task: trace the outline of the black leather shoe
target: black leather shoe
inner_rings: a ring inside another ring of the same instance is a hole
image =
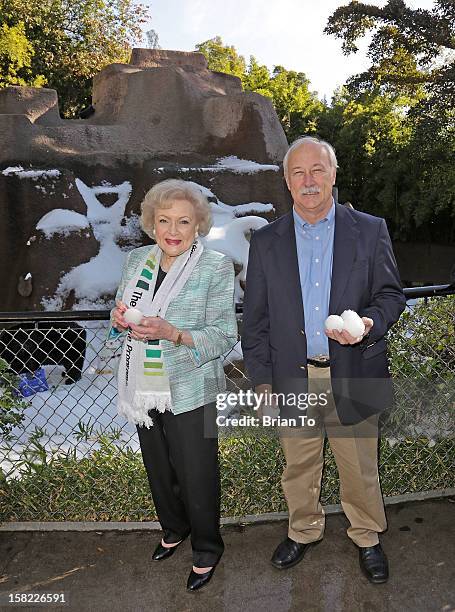
[[[195,591],[200,589],[208,583],[212,577],[214,573],[216,566],[213,566],[210,570],[204,573],[200,574],[195,572],[191,569],[187,582],[187,589],[190,591]]]
[[[173,546],[169,547],[164,547],[160,542],[157,546],[153,554],[152,555],[152,559],[156,561],[160,561],[168,558],[172,556],[176,550],[183,541],[183,540],[177,544]]]
[[[285,569],[293,567],[302,560],[308,549],[318,543],[320,541],[308,543],[298,543],[287,537],[284,541],[279,544],[274,553],[271,559],[271,562],[273,566],[279,569]]]
[[[359,547],[359,561],[361,569],[371,583],[377,584],[384,583],[388,580],[389,575],[387,558],[379,542],[377,545],[369,547]]]

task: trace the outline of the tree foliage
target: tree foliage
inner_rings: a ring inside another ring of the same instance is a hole
[[[448,128],[453,136],[455,124],[455,3],[451,0],[436,0],[432,10],[410,9],[403,0],[390,0],[384,8],[353,1],[349,4],[338,8],[330,18],[325,31],[343,40],[343,52],[347,54],[357,51],[357,40],[370,31],[373,35],[367,52],[373,64],[368,70],[350,79],[347,86],[354,95],[374,90],[392,95],[408,95],[414,100],[410,113],[428,134],[442,132],[443,138]]]
[[[320,121],[320,135],[335,146],[339,165],[337,181],[341,201],[350,201],[358,209],[387,218],[395,238],[406,239],[409,228],[415,225],[412,221],[412,207],[404,206],[403,200],[413,188],[413,182],[409,171],[410,163],[407,153],[407,148],[412,139],[412,126],[405,116],[409,101],[406,97],[398,98],[376,94],[365,94],[361,97],[354,98],[345,87],[335,94],[331,107],[326,107],[324,114]]]
[[[45,0],[2,0],[0,7],[0,86],[15,84],[38,86],[45,83],[47,87],[55,88],[59,94],[61,110],[65,116],[73,116],[90,101],[92,77],[109,63],[128,61],[131,48],[142,36],[140,26],[145,20],[148,11],[134,0]]]
[[[209,69],[215,71],[233,75],[243,79],[246,69],[245,59],[237,53],[236,49],[232,46],[224,45],[221,37],[217,36],[214,38],[198,44],[195,47],[196,51],[204,54],[208,61],[208,65]]]
[[[33,75],[31,71],[31,62],[33,54],[33,48],[31,44],[27,39],[23,22],[19,22],[15,25],[10,27],[7,23],[3,23],[0,27],[0,86],[25,85],[42,86],[45,82],[45,78],[41,75]]]
[[[209,69],[236,76],[241,79],[244,90],[258,93],[271,99],[284,130],[289,140],[293,140],[300,135],[306,133],[314,133],[317,129],[317,120],[323,108],[323,104],[319,101],[316,94],[309,89],[310,83],[304,73],[288,70],[281,66],[275,66],[272,72],[264,65],[259,64],[255,58],[251,56],[248,64],[233,46],[224,45],[220,36],[196,45],[196,50],[202,52],[207,59]]]
[[[346,94],[357,104],[363,105],[370,100],[388,99],[398,110],[399,128],[404,137],[390,149],[391,134],[383,134],[377,142],[377,150],[383,149],[385,155],[378,159],[376,155],[371,156],[365,147],[366,160],[374,163],[375,173],[371,180],[376,186],[374,199],[380,203],[379,212],[392,215],[396,235],[404,239],[416,238],[452,242],[455,238],[455,5],[454,0],[435,0],[432,10],[412,9],[402,0],[389,0],[384,7],[354,1],[337,9],[330,18],[325,32],[342,39],[344,53],[349,54],[357,51],[357,41],[368,33],[372,34],[368,54],[372,62],[370,69],[348,80]],[[357,173],[356,180],[362,179]]]
[[[355,88],[361,88],[373,84],[389,90],[413,94],[424,86],[430,97],[436,95],[435,86],[445,94],[454,107],[455,83],[454,77],[455,63],[455,4],[452,0],[437,0],[431,10],[409,8],[403,0],[390,0],[383,8],[353,0],[350,4],[338,8],[330,18],[325,31],[343,40],[343,51],[347,54],[357,51],[356,41],[371,30],[372,36],[368,52],[372,65],[368,70],[352,80],[351,85]]]
[[[412,101],[406,96],[394,96],[372,92],[355,96],[346,88],[342,88],[334,97],[331,105],[326,107],[319,121],[319,135],[335,146],[340,167],[337,178],[340,201],[351,201],[356,208],[386,218],[394,239],[405,241],[416,240],[452,243],[455,235],[454,203],[455,183],[453,142],[439,126],[435,126],[436,138],[422,129],[422,125],[412,114]]]
[[[453,161],[452,131],[446,115],[438,114],[435,120],[428,110],[429,91],[423,74],[410,85],[410,79],[404,79],[403,86],[385,84],[385,78],[390,75],[390,64],[382,63],[380,70],[374,63],[368,76],[355,77],[334,96],[331,105],[320,102],[310,88],[310,83],[304,74],[277,66],[271,71],[251,56],[248,65],[234,47],[224,45],[222,39],[218,37],[196,46],[207,58],[209,68],[238,76],[245,90],[253,91],[270,98],[290,142],[302,134],[316,134],[335,145],[340,168],[337,179],[340,201],[351,201],[356,208],[387,218],[394,239],[452,241],[455,233],[455,220],[452,215],[455,189],[455,165]],[[395,67],[395,75],[420,73],[420,57],[411,56],[407,49],[395,46],[393,60],[401,63]],[[355,35],[366,30],[366,21],[350,29],[347,13],[338,8],[337,14],[344,16],[343,31],[348,32],[346,50],[354,50]],[[374,6],[367,25],[373,27],[372,15],[381,10]],[[379,52],[376,48],[375,60],[380,61]],[[350,4],[355,20],[359,17]],[[371,76],[380,74],[382,78],[374,80]],[[404,37],[410,36],[408,24]]]

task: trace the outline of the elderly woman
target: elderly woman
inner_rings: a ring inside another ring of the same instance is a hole
[[[145,232],[156,241],[156,245],[135,249],[128,254],[112,315],[113,333],[125,333],[125,340],[118,373],[118,412],[136,425],[144,463],[158,517],[164,532],[163,537],[152,556],[157,562],[169,558],[190,533],[193,553],[193,567],[188,577],[187,588],[196,591],[209,581],[224,550],[219,528],[220,492],[215,400],[217,394],[225,389],[225,379],[221,355],[230,349],[238,339],[234,305],[234,270],[232,262],[223,254],[204,248],[198,237],[208,234],[211,224],[210,204],[193,183],[172,179],[156,184],[146,195],[142,205],[141,223]],[[129,323],[130,317],[126,312],[133,308],[139,310],[140,324]]]

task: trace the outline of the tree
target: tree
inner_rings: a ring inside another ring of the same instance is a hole
[[[410,9],[403,0],[390,0],[384,8],[352,0],[350,4],[338,8],[329,19],[325,32],[343,40],[343,50],[346,55],[358,51],[356,41],[368,32],[373,30],[373,36],[369,47],[368,54],[372,61],[372,67],[351,81],[351,85],[357,88],[374,84],[401,93],[405,90],[413,95],[422,85],[430,95],[436,95],[435,85],[439,96],[442,92],[452,109],[455,105],[455,3],[451,0],[436,0],[432,10]]]
[[[196,49],[206,56],[209,69],[233,75],[240,78],[245,91],[253,91],[271,99],[284,130],[289,140],[293,140],[298,136],[304,133],[315,132],[317,125],[318,117],[324,105],[318,100],[316,93],[309,90],[309,81],[304,73],[286,70],[283,66],[276,66],[271,74],[267,67],[259,64],[252,55],[247,66],[245,59],[233,46],[225,46],[221,38],[217,37],[196,46]]]
[[[343,40],[343,51],[347,54],[357,51],[357,40],[372,31],[368,54],[373,63],[369,69],[347,81],[347,89],[352,97],[360,102],[366,97],[387,97],[394,103],[404,98],[408,101],[401,110],[402,120],[401,126],[406,134],[406,144],[401,143],[395,155],[396,165],[390,168],[391,176],[397,179],[395,212],[396,232],[403,238],[434,240],[449,242],[455,239],[455,5],[454,0],[436,0],[431,10],[409,8],[403,0],[391,0],[383,7],[354,1],[337,9],[330,18],[325,31]],[[376,166],[377,176],[385,172],[387,158],[383,158],[384,166]],[[393,189],[390,182],[382,195]]]
[[[267,66],[259,64],[254,56],[250,56],[250,60],[247,68],[242,78],[242,83],[245,90],[249,91],[253,91],[267,97],[271,97],[271,93],[269,88],[271,75]]]
[[[246,66],[244,57],[239,55],[233,46],[225,46],[220,36],[214,38],[201,43],[195,46],[196,51],[204,54],[207,59],[209,69],[215,71],[233,75],[242,79],[245,74]]]
[[[30,70],[33,53],[33,48],[26,36],[23,22],[19,22],[17,25],[10,27],[7,23],[3,23],[0,28],[0,87],[15,85],[24,85],[29,84],[38,87],[45,83],[45,79],[43,75],[32,75]]]
[[[73,116],[90,101],[92,77],[109,63],[128,61],[132,45],[142,38],[141,24],[146,21],[147,9],[132,0],[33,0],[2,0],[0,7],[0,21],[2,25],[2,44],[0,58],[0,86],[9,85],[14,78],[18,84],[35,86],[45,82],[47,87],[55,88],[59,94],[61,110],[64,116]]]
[[[408,100],[404,98],[395,99],[388,95],[370,94],[355,97],[346,88],[342,88],[335,94],[331,106],[326,108],[320,120],[320,135],[335,146],[339,165],[337,181],[340,201],[351,201],[357,209],[384,217],[388,220],[395,238],[403,238],[410,225],[409,211],[401,205],[401,200],[411,187],[407,149],[412,136],[412,130],[406,115]]]
[[[146,32],[146,35],[148,48],[153,49],[159,49],[161,48],[159,44],[159,37],[157,33],[154,29],[150,29],[150,30]]]
[[[288,138],[291,142],[301,135],[317,132],[318,120],[324,105],[319,101],[315,92],[311,92],[309,88],[310,83],[305,74],[301,72],[290,71],[281,66],[275,66],[268,87],[276,110]]]

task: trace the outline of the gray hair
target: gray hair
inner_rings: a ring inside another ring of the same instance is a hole
[[[338,165],[334,147],[326,141],[310,136],[304,136],[298,138],[291,144],[286,153],[283,160],[283,164],[284,176],[287,177],[288,169],[288,163],[290,154],[295,150],[307,143],[313,143],[321,145],[326,151],[329,157],[331,167],[337,169]]]
[[[206,197],[198,187],[192,183],[178,179],[167,179],[156,184],[147,192],[141,204],[141,226],[146,234],[152,237],[155,224],[155,211],[159,208],[164,209],[172,207],[172,201],[179,200],[185,200],[191,203],[194,209],[198,225],[198,234],[204,236],[208,234],[212,225],[211,206]]]

